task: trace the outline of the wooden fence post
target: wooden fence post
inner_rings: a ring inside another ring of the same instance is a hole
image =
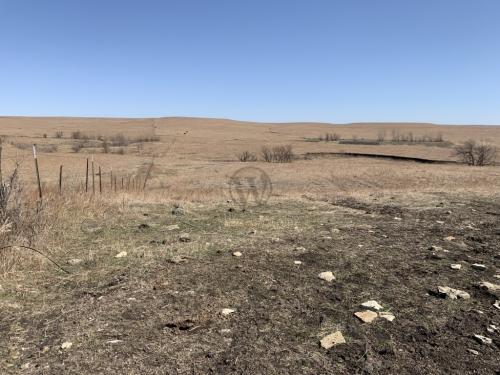
[[[0,184],[2,184],[2,155],[2,138],[0,138]]]
[[[87,194],[88,190],[89,174],[89,160],[87,157],[86,168],[86,176],[85,191]]]
[[[94,162],[94,158],[92,154],[91,164],[92,180],[92,189],[94,195],[95,193],[95,175]]]
[[[110,174],[110,187],[112,191],[113,188],[113,170],[111,167]]]
[[[100,164],[98,169],[99,177],[99,191],[101,195],[102,193],[102,177],[101,168]]]
[[[36,175],[37,179],[38,187],[40,202],[42,199],[42,190],[40,177],[39,168],[36,150],[36,146],[34,143],[33,148],[33,153],[35,164]]]
[[[62,175],[63,167],[64,166],[60,165],[59,178],[59,194],[62,194]]]

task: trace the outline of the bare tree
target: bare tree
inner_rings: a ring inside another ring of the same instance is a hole
[[[496,160],[498,150],[495,146],[485,142],[477,142],[473,140],[468,140],[460,145],[456,146],[454,154],[463,162],[469,165],[476,166],[481,166],[494,164]]]
[[[237,156],[240,162],[253,162],[257,160],[257,156],[253,153],[248,151],[244,151],[240,153]]]

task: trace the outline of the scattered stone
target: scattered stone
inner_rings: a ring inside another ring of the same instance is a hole
[[[235,257],[241,257],[242,255],[242,253],[238,251],[234,252],[231,254]]]
[[[437,260],[441,260],[446,258],[444,254],[442,253],[437,253],[433,252],[431,255],[432,258]]]
[[[281,242],[281,239],[277,237],[274,237],[273,239],[272,237],[270,241],[273,243],[277,243]]]
[[[340,229],[336,228],[334,228],[330,231],[333,233],[339,233],[340,231]]]
[[[123,342],[122,340],[116,339],[114,340],[110,340],[105,343],[109,344],[115,344]]]
[[[366,310],[367,311],[357,312],[354,315],[359,319],[365,323],[370,323],[378,317],[378,315],[377,313],[372,311]]]
[[[188,233],[182,233],[181,235],[180,233],[179,240],[181,242],[190,242],[191,240],[190,234]]]
[[[257,234],[257,230],[255,229],[251,229],[249,232],[250,235],[253,235]]]
[[[377,301],[371,300],[361,304],[361,306],[369,310],[376,311],[378,312],[379,311],[383,309],[383,308]]]
[[[500,274],[497,274],[492,277],[499,279],[500,279]]]
[[[482,264],[481,264],[476,263],[471,265],[472,267],[473,268],[477,270],[486,270],[486,266]]]
[[[346,342],[344,337],[340,331],[336,331],[324,337],[320,340],[321,347],[328,350],[329,349],[333,347],[341,344],[345,344]]]
[[[219,332],[224,335],[225,334],[229,334],[231,333],[231,329],[221,329]]]
[[[138,227],[140,229],[147,229],[151,227],[149,225],[145,223],[141,223]]]
[[[68,264],[73,265],[77,265],[83,262],[83,260],[81,259],[76,258],[68,260]]]
[[[72,343],[72,342],[67,341],[65,342],[61,345],[61,349],[67,350],[71,348],[73,344]]]
[[[175,224],[171,224],[173,225],[168,225],[166,228],[167,232],[168,231],[178,230],[179,229],[179,225]]]
[[[481,354],[477,351],[473,349],[467,349],[467,351],[474,355],[478,355]]]
[[[474,337],[476,340],[477,341],[482,344],[490,344],[492,343],[492,339],[485,336],[475,334]]]
[[[390,322],[391,322],[395,319],[395,315],[389,312],[379,312],[379,317],[388,320]]]
[[[429,247],[429,250],[432,250],[437,252],[442,251],[443,251],[443,248],[441,246],[437,246],[433,245]]]
[[[399,221],[403,220],[402,219],[401,217],[394,217],[394,220]]]
[[[125,251],[123,251],[115,255],[115,258],[122,258],[127,256],[127,252]]]
[[[185,211],[184,210],[181,206],[176,206],[172,209],[171,213],[174,215],[184,215]]]
[[[447,236],[449,237],[445,237],[444,240],[450,242],[455,240],[456,238],[453,236]]]
[[[293,264],[297,265],[301,265],[302,263],[302,262],[297,260],[293,262],[295,263]]]
[[[488,291],[489,292],[493,293],[499,291],[500,291],[500,285],[492,283],[483,281],[478,284],[479,287]]]
[[[439,220],[438,221],[437,219],[436,223],[442,225],[446,222]]]
[[[229,308],[224,308],[223,310],[222,308],[221,314],[225,316],[227,316],[235,312],[237,310]]]
[[[493,305],[494,307],[500,310],[500,300],[497,300]]]
[[[324,272],[323,272],[318,275],[319,278],[324,280],[328,282],[335,280],[335,277],[332,272],[328,271]]]
[[[438,286],[438,293],[442,296],[446,298],[453,299],[459,299],[457,298],[464,299],[470,299],[470,294],[464,291],[459,290],[448,287]]]
[[[458,270],[460,270],[462,266],[461,264],[451,264],[451,269]]]
[[[301,252],[306,251],[306,248],[301,246],[297,246],[295,249],[296,251],[300,251]]]
[[[2,285],[0,283],[0,293],[3,293],[5,291]]]
[[[492,324],[487,327],[487,331],[490,333],[494,333],[495,332],[500,331],[500,329],[495,325]]]

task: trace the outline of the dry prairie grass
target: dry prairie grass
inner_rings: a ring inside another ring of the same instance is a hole
[[[24,150],[12,146],[8,142],[15,143],[57,145],[57,152],[46,153],[42,151],[39,157],[42,179],[46,189],[56,186],[58,181],[59,165],[63,165],[64,185],[67,190],[81,188],[85,178],[86,159],[92,155],[103,170],[103,182],[105,190],[109,190],[111,168],[121,186],[121,179],[141,175],[154,157],[154,166],[149,187],[156,196],[176,200],[225,199],[228,178],[243,165],[238,162],[236,155],[245,150],[258,154],[263,146],[291,144],[298,157],[309,152],[357,152],[429,158],[439,160],[453,160],[452,148],[419,144],[349,145],[330,142],[310,142],[306,140],[329,132],[348,137],[375,139],[384,131],[389,139],[393,129],[418,135],[442,133],[445,140],[458,143],[470,138],[488,141],[500,146],[500,128],[492,126],[457,126],[422,124],[359,124],[337,125],[310,123],[278,124],[265,124],[213,119],[176,118],[142,119],[23,118],[0,117],[0,132],[4,137],[4,170],[9,171],[16,161],[22,161],[21,176],[26,183],[34,183],[34,167],[30,149]],[[305,194],[330,194],[339,192],[353,194],[408,193],[449,190],[489,193],[496,191],[499,181],[499,167],[477,169],[459,165],[421,165],[417,163],[367,159],[332,158],[300,161],[287,165],[267,165],[260,161],[253,163],[271,176],[276,197],[299,197]],[[98,142],[92,147],[82,149],[79,153],[72,152],[70,134],[75,131],[107,137],[123,134],[132,139],[154,134],[160,138],[159,142],[138,144],[126,146],[124,155],[103,153]],[[58,139],[58,132],[63,132],[63,137]]]

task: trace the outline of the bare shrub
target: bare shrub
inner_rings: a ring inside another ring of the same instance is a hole
[[[248,151],[243,151],[237,155],[239,161],[244,162],[253,162],[257,160],[257,156],[253,153]]]
[[[103,150],[103,153],[108,154],[110,151],[110,146],[107,140],[103,140],[102,146]]]
[[[88,135],[80,131],[73,131],[71,134],[71,138],[77,140],[89,140],[90,138]]]
[[[336,133],[326,133],[325,136],[324,140],[327,142],[332,141],[338,141],[340,139],[340,135]],[[320,140],[323,140],[323,137],[320,137]]]
[[[494,164],[496,160],[498,150],[495,146],[485,142],[477,142],[473,140],[468,140],[462,144],[455,147],[454,155],[460,159],[463,162],[469,165],[476,166],[482,166]]]
[[[71,149],[72,147],[73,152],[77,153],[81,151],[85,146],[85,142],[81,141],[80,141],[72,144]]]
[[[385,130],[381,130],[378,132],[377,139],[380,142],[384,142],[386,136],[386,132]]]
[[[128,146],[130,142],[130,140],[122,134],[118,134],[113,136],[108,138],[108,139],[112,144],[114,146]]]
[[[261,150],[262,157],[265,162],[273,162],[273,153],[271,149],[267,146],[263,146]]]
[[[288,163],[292,162],[295,158],[295,156],[291,145],[285,145],[283,146],[275,146],[271,148],[264,146],[262,148],[261,153],[263,157],[264,161],[269,162],[284,163]]]
[[[64,133],[62,132],[64,131],[58,131],[55,133],[55,137],[59,139],[63,138]]]

